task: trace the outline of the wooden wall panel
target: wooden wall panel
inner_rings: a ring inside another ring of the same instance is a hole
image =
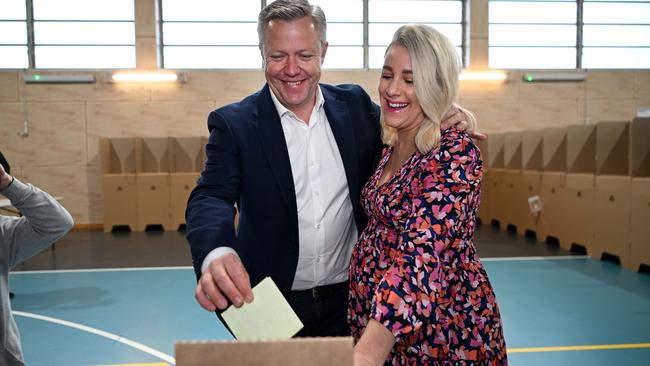
[[[18,101],[18,73],[12,72],[0,72],[0,102],[10,101]]]
[[[516,126],[520,117],[520,110],[519,103],[515,100],[510,101],[506,100],[501,101],[487,100],[461,99],[460,104],[475,113],[478,120],[479,130],[488,133],[497,133],[519,129]]]
[[[32,166],[23,168],[23,181],[32,183],[53,196],[59,196],[63,197],[62,204],[71,214],[77,223],[90,223],[90,218],[89,211],[91,206],[90,205],[88,185],[88,171],[86,165],[71,166],[64,165],[60,166],[44,167]]]
[[[520,98],[531,99],[583,99],[585,94],[585,84],[582,82],[561,82],[563,83],[549,82],[531,83],[522,81],[520,88]]]
[[[97,82],[93,84],[32,84],[28,85],[22,84],[20,88],[24,88],[24,94],[29,101],[82,101],[105,100],[150,100],[150,86],[146,84],[117,84],[107,82],[108,72],[104,73],[93,73],[97,79]],[[54,72],[49,74],[58,74]]]
[[[265,82],[263,71],[222,71],[218,72],[206,71],[193,71],[186,73],[187,82],[183,84],[174,84],[173,86],[152,88],[152,100],[204,100],[208,99],[213,100],[239,100],[261,89]]]
[[[472,80],[461,81],[460,86],[460,99],[495,99],[514,100],[518,98],[520,85],[516,80],[517,76],[515,75],[510,75],[507,81],[470,81]],[[520,78],[520,73],[516,73]]]
[[[543,128],[544,127],[561,127],[573,124],[581,124],[579,117],[579,100],[565,99],[522,99],[519,101],[521,110],[520,121],[516,124],[519,130]]]
[[[11,163],[24,166],[37,165],[85,164],[85,124],[83,103],[27,103],[28,111],[27,115],[29,136],[22,138],[16,134],[22,130],[25,117],[24,112],[24,103],[13,103],[4,105],[0,111],[0,139],[3,151],[12,156]]]
[[[602,121],[631,121],[636,115],[637,107],[650,107],[650,98],[648,99],[591,99],[587,100],[586,111],[586,119],[592,124]]]
[[[587,97],[590,98],[634,98],[634,94],[635,72],[630,72],[618,71],[616,72],[590,72],[586,80]]]
[[[178,133],[183,127],[192,126],[192,131],[198,131],[194,134],[186,132],[181,136],[208,134],[207,132],[199,133],[207,130],[206,123],[208,113],[214,108],[214,103],[210,101],[202,102],[155,102],[141,103],[137,102],[131,103],[88,103],[87,109],[88,129],[87,141],[88,145],[88,164],[99,164],[99,153],[98,137],[121,137],[138,136],[147,137],[170,136]]]
[[[635,75],[635,98],[650,98],[650,71],[637,71]]]

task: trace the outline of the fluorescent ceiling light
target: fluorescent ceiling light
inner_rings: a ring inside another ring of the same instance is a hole
[[[586,72],[536,72],[534,73],[524,73],[522,76],[522,80],[526,82],[580,82],[585,80],[586,76]]]
[[[486,81],[502,81],[506,80],[507,76],[505,72],[499,71],[473,71],[463,70],[459,78],[461,80]]]
[[[29,75],[23,75],[23,81],[28,84],[50,84],[61,83],[66,84],[89,83],[95,83],[96,80],[94,75],[88,74],[53,75],[31,74]]]
[[[185,81],[183,74],[164,72],[133,73],[127,72],[123,73],[116,73],[111,75],[111,81],[118,83],[177,83]]]

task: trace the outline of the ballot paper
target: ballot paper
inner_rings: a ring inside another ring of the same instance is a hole
[[[254,299],[253,303],[246,303],[238,309],[233,304],[221,314],[223,318],[237,340],[285,339],[289,339],[302,329],[303,325],[276,285],[270,277],[266,277],[258,285],[253,288]]]

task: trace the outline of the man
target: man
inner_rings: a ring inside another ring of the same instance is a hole
[[[73,225],[72,217],[53,197],[31,185],[23,183],[8,174],[0,163],[0,194],[6,196],[21,213],[23,217],[4,216],[0,214],[0,308],[1,320],[0,339],[2,346],[0,350],[0,365],[23,365],[24,361],[20,343],[19,333],[11,312],[8,287],[8,271],[22,261],[31,257],[61,237],[71,229]]]
[[[297,336],[333,336],[350,334],[347,323],[348,273],[351,250],[367,221],[358,200],[360,192],[373,170],[382,148],[378,108],[360,86],[319,84],[322,63],[327,52],[325,15],[320,8],[302,0],[278,0],[265,7],[258,17],[258,33],[267,83],[262,90],[238,102],[213,111],[208,120],[210,136],[206,149],[207,161],[197,186],[190,196],[186,213],[187,232],[198,282],[195,293],[197,301],[207,310],[223,310],[231,303],[238,307],[253,300],[251,287],[270,275],[305,326]],[[235,203],[239,213],[237,234],[234,227]]]

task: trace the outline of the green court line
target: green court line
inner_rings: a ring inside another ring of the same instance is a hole
[[[598,345],[569,346],[545,347],[519,348],[508,348],[507,351],[508,354],[515,353],[526,353],[549,352],[583,351],[600,350],[629,349],[650,348],[650,343],[637,343],[635,344],[620,344]]]

